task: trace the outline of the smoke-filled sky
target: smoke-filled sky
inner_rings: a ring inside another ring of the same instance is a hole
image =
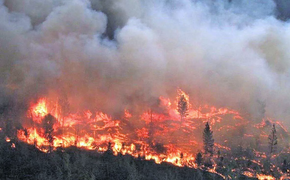
[[[290,26],[289,22],[277,19],[277,15],[286,20],[285,13],[290,5],[286,0],[277,0],[278,5],[272,0],[200,0],[47,0],[0,0],[0,104],[4,105],[11,101],[24,104],[43,96],[56,97],[66,97],[72,109],[86,108],[102,110],[106,112],[119,112],[126,108],[132,109],[144,104],[151,105],[159,96],[172,97],[176,94],[176,89],[180,88],[190,95],[192,103],[206,103],[222,107],[228,107],[252,114],[254,119],[263,116],[263,108],[265,104],[266,115],[290,123],[289,113],[290,109]]]

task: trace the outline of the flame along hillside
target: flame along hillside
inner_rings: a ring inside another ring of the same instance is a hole
[[[217,108],[209,105],[205,105],[193,108],[188,95],[182,91],[178,90],[178,95],[174,100],[160,97],[155,109],[144,109],[143,113],[138,115],[132,114],[125,108],[122,118],[118,119],[112,119],[110,115],[102,112],[95,112],[87,111],[74,113],[69,111],[69,107],[68,103],[62,103],[45,98],[40,98],[37,103],[31,105],[27,113],[27,117],[23,125],[23,129],[18,131],[18,138],[23,141],[34,145],[42,151],[46,152],[59,147],[63,147],[76,146],[82,148],[103,152],[107,150],[110,142],[114,154],[129,154],[135,157],[143,157],[148,160],[153,159],[156,163],[169,162],[179,166],[197,167],[195,158],[197,153],[203,151],[203,141],[202,136],[205,123],[208,121],[213,131],[215,151],[215,156],[220,156],[216,153],[228,154],[233,149],[233,153],[237,147],[245,148],[252,147],[255,159],[250,161],[262,167],[260,160],[266,157],[268,135],[271,129],[272,122],[270,119],[264,120],[258,124],[253,123],[246,115],[242,116],[239,112],[225,108]],[[275,122],[277,127],[278,136],[280,145],[288,141],[289,133],[280,122]],[[245,175],[250,176],[254,176],[251,169],[246,171]],[[288,152],[288,148],[279,148],[280,153]],[[47,126],[51,126],[49,136],[47,135]]]

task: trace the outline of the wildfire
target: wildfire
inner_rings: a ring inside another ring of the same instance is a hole
[[[258,174],[257,177],[259,180],[274,180],[276,179],[272,176],[268,175],[264,175]]]
[[[200,137],[205,122],[209,122],[217,133],[220,133],[220,141],[215,143],[215,148],[226,151],[232,150],[228,145],[227,132],[239,126],[247,125],[248,121],[241,116],[239,112],[225,108],[219,108],[207,105],[201,106],[194,110],[189,101],[189,96],[179,89],[175,103],[171,103],[170,98],[160,97],[158,106],[162,111],[149,110],[145,108],[144,113],[137,116],[131,114],[126,108],[121,119],[114,119],[109,115],[100,111],[92,112],[89,110],[82,112],[65,114],[61,114],[62,110],[60,105],[46,98],[40,98],[36,104],[32,104],[27,113],[27,118],[32,120],[33,123],[22,125],[26,130],[18,130],[18,138],[26,143],[34,145],[42,151],[49,152],[49,146],[53,148],[75,146],[82,148],[103,152],[111,148],[114,155],[121,154],[129,154],[135,157],[141,157],[147,160],[155,160],[156,163],[168,162],[178,166],[198,167],[195,161],[195,156],[198,151],[202,150],[202,140]],[[48,114],[55,118],[53,125],[49,132],[49,127],[45,127],[43,123]],[[272,176],[256,175],[260,179],[268,179]],[[244,137],[253,138],[253,134],[244,134]],[[245,172],[244,174],[250,177],[255,175],[249,172]],[[221,121],[227,121],[227,125],[220,126]],[[214,168],[208,171],[217,173],[215,164]],[[178,103],[181,97],[183,104]],[[185,108],[184,112],[177,108]],[[10,142],[10,138],[6,138],[6,142]],[[260,128],[264,125],[254,125]],[[49,141],[50,134],[53,140]],[[14,149],[16,145],[12,145]]]
[[[31,108],[32,116],[34,117],[38,117],[42,118],[46,115],[48,114],[46,99],[45,98],[41,98],[36,105],[35,105]]]

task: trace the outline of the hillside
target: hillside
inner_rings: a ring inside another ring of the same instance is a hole
[[[49,154],[42,152],[30,145],[22,143],[15,143],[15,148],[10,146],[11,144],[1,140],[0,147],[0,179],[44,179],[48,180],[69,179],[98,179],[109,180],[140,179],[145,180],[182,179],[184,180],[189,179],[223,179],[221,176],[202,170],[184,167],[183,168],[177,167],[166,163],[156,164],[152,161],[143,160],[140,158],[135,160],[132,156],[126,155],[113,156],[109,151],[102,154],[92,151],[84,150],[73,147],[56,151]]]

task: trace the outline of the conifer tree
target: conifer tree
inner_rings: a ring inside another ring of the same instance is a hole
[[[268,137],[269,143],[269,150],[270,154],[274,153],[276,151],[278,142],[277,139],[277,134],[275,126],[275,125],[274,123],[270,134]]]
[[[208,154],[212,156],[213,154],[214,142],[213,135],[213,131],[211,131],[208,121],[205,126],[205,128],[203,134],[204,151],[205,154]]]
[[[180,115],[181,121],[188,115],[188,103],[184,95],[182,95],[184,94],[180,95],[178,102],[178,104],[177,109]]]
[[[198,166],[200,166],[202,162],[202,154],[199,152],[196,156],[196,162]]]

